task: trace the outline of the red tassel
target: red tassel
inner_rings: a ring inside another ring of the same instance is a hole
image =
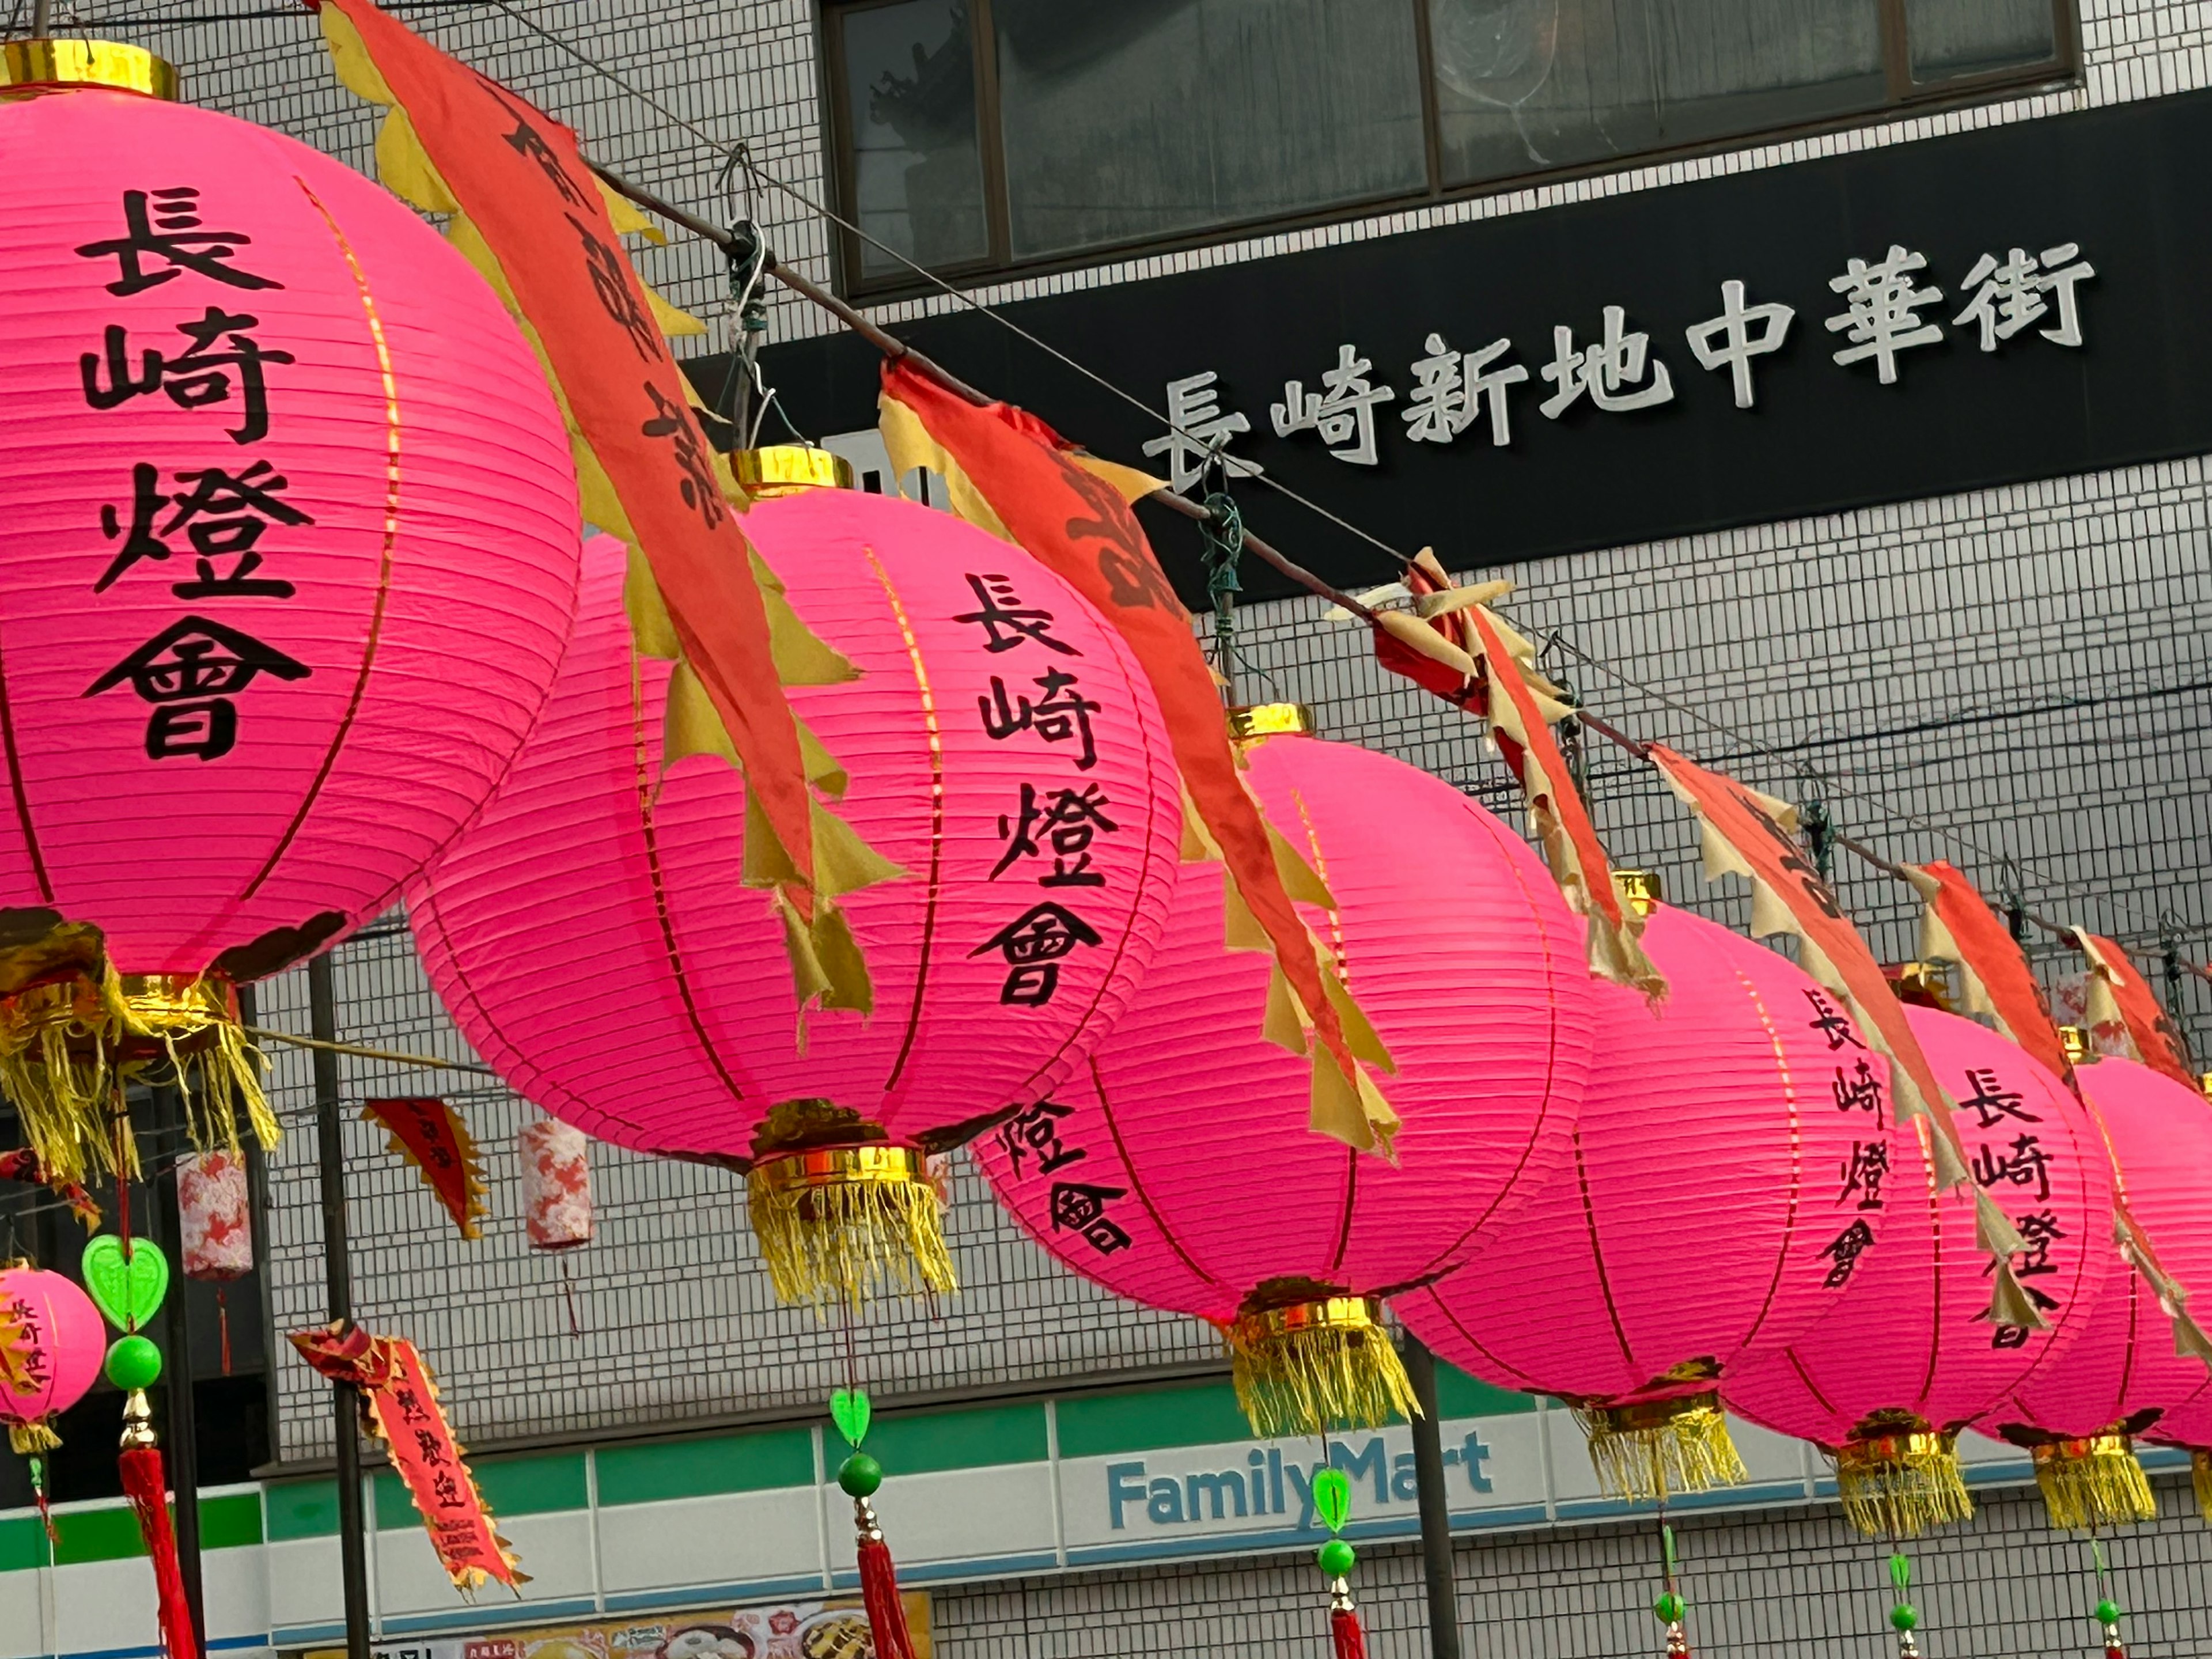
[[[217,1290],[218,1304],[222,1375],[226,1377],[233,1376],[233,1364],[227,1305],[227,1286],[220,1284]]]
[[[1366,1650],[1363,1629],[1356,1609],[1347,1607],[1332,1610],[1331,1621],[1334,1659],[1366,1659]]]
[[[876,1659],[917,1659],[896,1579],[895,1565],[887,1545],[879,1539],[860,1540],[858,1546],[858,1565],[865,1608],[872,1632]]]
[[[168,1509],[163,1461],[159,1448],[133,1448],[120,1452],[118,1462],[124,1491],[131,1501],[155,1575],[161,1635],[169,1659],[199,1659]]]

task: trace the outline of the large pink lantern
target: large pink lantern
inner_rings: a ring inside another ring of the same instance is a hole
[[[1405,1407],[1404,1380],[1378,1322],[1378,1301],[1465,1261],[1519,1198],[1560,1164],[1590,1065],[1595,1008],[1577,922],[1528,847],[1494,817],[1444,782],[1388,757],[1289,733],[1248,745],[1249,778],[1272,822],[1324,882],[1331,905],[1304,908],[1396,1067],[1388,1096],[1402,1120],[1389,1162],[1308,1133],[1309,1069],[1272,1026],[1297,1014],[1277,1007],[1262,1027],[1270,966],[1265,954],[1224,948],[1222,872],[1210,862],[1182,866],[1170,932],[1128,1013],[1071,1083],[977,1143],[977,1155],[999,1198],[1042,1245],[1080,1273],[1133,1300],[1216,1321],[1229,1331],[1240,1395],[1261,1433],[1311,1431],[1325,1422],[1375,1423]]]
[[[1958,1431],[2033,1380],[2081,1334],[2112,1259],[2112,1170],[2095,1121],[2066,1086],[2011,1042],[1966,1018],[1915,1006],[1907,1016],[1939,1082],[1958,1105],[1954,1115],[1973,1176],[2027,1241],[2013,1261],[2019,1284],[2043,1325],[2027,1323],[2028,1309],[1996,1309],[1970,1194],[1933,1189],[1923,1132],[1906,1138],[1887,1192],[1891,1212],[1879,1246],[1862,1262],[1843,1301],[1790,1347],[1748,1359],[1722,1380],[1723,1401],[1747,1419],[1816,1443],[1837,1459],[1839,1491],[1847,1516],[1867,1534],[1911,1534],[1972,1514],[1953,1444]]]
[[[2148,1066],[2122,1057],[2090,1060],[2084,1052],[2075,1075],[2104,1130],[2130,1226],[2121,1260],[2112,1264],[2080,1337],[2021,1386],[1988,1420],[2006,1438],[2031,1448],[2052,1520],[2061,1526],[2089,1527],[2154,1517],[2155,1499],[2130,1443],[2133,1433],[2185,1439],[2193,1431],[2212,1444],[2212,1417],[2202,1404],[2212,1392],[2201,1333],[2177,1321],[2149,1274],[2185,1289],[2212,1285],[2212,1103]],[[2185,1331],[2196,1352],[2185,1351],[2179,1338]]]
[[[1561,1396],[1578,1407],[1601,1482],[1621,1497],[1656,1497],[1742,1479],[1716,1391],[1746,1355],[1793,1340],[1846,1293],[1899,1202],[1887,1071],[1832,997],[1780,954],[1686,912],[1660,906],[1650,915],[1642,942],[1671,988],[1660,1006],[1612,984],[1595,987],[1603,1039],[1574,1135],[1572,1160],[1532,1194],[1498,1242],[1434,1285],[1397,1298],[1400,1317],[1440,1356],[1498,1386]]]
[[[773,896],[747,886],[744,787],[716,755],[684,753],[685,719],[666,664],[635,654],[624,611],[624,550],[606,539],[588,549],[578,631],[544,720],[481,817],[409,896],[428,974],[466,1036],[521,1093],[594,1137],[641,1151],[708,1159],[748,1171],[752,1221],[780,1292],[788,1299],[859,1298],[874,1286],[952,1285],[923,1158],[1057,1088],[1121,1012],[1164,927],[1181,836],[1180,795],[1157,704],[1121,638],[1067,586],[1024,553],[950,516],[896,498],[822,489],[759,502],[745,526],[800,618],[859,669],[857,679],[793,690],[794,712],[850,775],[837,811],[892,875],[840,901],[872,980],[872,1006],[823,1006],[799,995]]]
[[[106,1344],[102,1319],[87,1294],[68,1278],[50,1271],[17,1265],[0,1271],[0,1421],[6,1424],[12,1449],[20,1455],[40,1455],[61,1444],[52,1419],[82,1399],[99,1376]]]
[[[0,356],[0,706],[13,790],[0,824],[0,1078],[50,1170],[69,1179],[107,1159],[108,1069],[209,1050],[194,1072],[203,1122],[227,1141],[234,1096],[274,1135],[236,1028],[232,987],[297,961],[384,908],[485,797],[538,714],[571,623],[580,553],[576,483],[561,418],[531,349],[486,284],[409,208],[341,163],[281,135],[221,114],[82,81],[161,85],[166,67],[137,49],[64,40],[12,46],[3,76],[52,89],[0,102],[0,310],[11,318]]]

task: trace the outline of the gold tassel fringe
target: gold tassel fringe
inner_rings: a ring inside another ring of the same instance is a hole
[[[1670,1495],[1741,1484],[1748,1476],[1715,1395],[1708,1393],[1611,1407],[1577,1407],[1575,1414],[1587,1437],[1589,1455],[1601,1490],[1609,1496],[1630,1501],[1662,1501]]]
[[[2191,1452],[2192,1483],[2201,1519],[2212,1522],[2212,1453],[2199,1449]]]
[[[1936,1527],[1971,1519],[1973,1511],[1954,1449],[1954,1437],[1919,1422],[1913,1426],[1853,1437],[1838,1451],[1838,1494],[1846,1516],[1859,1531],[1869,1536],[1914,1537]]]
[[[2043,1494],[2051,1525],[2063,1529],[2083,1530],[2156,1519],[2156,1498],[2127,1434],[2111,1432],[2033,1447],[2037,1483]]]
[[[811,1304],[822,1312],[836,1303],[854,1308],[883,1295],[950,1294],[958,1286],[943,1237],[939,1202],[918,1150],[884,1143],[813,1148],[765,1157],[747,1173],[748,1204],[751,1223],[778,1298],[787,1304]]]
[[[238,1152],[237,1116],[241,1108],[263,1147],[274,1148],[281,1133],[261,1086],[260,1071],[266,1062],[238,1024],[230,983],[221,976],[118,975],[105,964],[95,973],[33,985],[0,1000],[0,1087],[17,1107],[26,1138],[55,1180],[84,1182],[96,1171],[113,1174],[117,1146],[111,1127],[115,1097],[125,1085],[144,1081],[173,1082],[184,1096],[193,1143]],[[121,1149],[126,1175],[139,1174],[134,1140],[125,1135]]]
[[[1256,1434],[1264,1438],[1319,1433],[1328,1428],[1376,1428],[1419,1413],[1409,1380],[1372,1303],[1364,1297],[1334,1296],[1243,1313],[1227,1328],[1236,1395]]]
[[[52,1425],[51,1419],[42,1419],[29,1422],[10,1423],[7,1434],[11,1450],[21,1456],[46,1454],[58,1449],[64,1442]]]

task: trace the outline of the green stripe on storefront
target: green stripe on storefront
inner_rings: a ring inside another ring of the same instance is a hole
[[[0,1522],[0,1571],[24,1571],[44,1565],[46,1542],[42,1528],[35,1517],[17,1517]]]
[[[1465,1419],[1534,1413],[1538,1407],[1534,1395],[1500,1389],[1474,1378],[1449,1365],[1438,1363],[1436,1370],[1438,1411],[1444,1419]]]
[[[471,1466],[480,1493],[495,1519],[532,1514],[579,1510],[587,1508],[589,1490],[584,1453],[574,1452],[486,1461]],[[420,1524],[420,1517],[400,1477],[387,1469],[376,1473],[374,1483],[377,1527],[380,1531],[405,1529]]]
[[[69,1565],[132,1558],[145,1553],[134,1511],[125,1505],[110,1509],[76,1511],[56,1516],[58,1540],[54,1552],[56,1565]],[[203,1548],[217,1549],[258,1544],[263,1540],[260,1500],[257,1493],[238,1493],[203,1499],[199,1505]],[[4,1547],[4,1558],[9,1565],[35,1566],[44,1564],[43,1540],[34,1519],[26,1523],[33,1529],[29,1559],[21,1559],[21,1543],[12,1540]]]
[[[608,1448],[596,1453],[599,1502],[607,1507],[811,1485],[814,1480],[813,1436],[807,1429],[790,1429],[757,1433]]]
[[[866,1449],[880,1462],[888,1477],[1047,1461],[1048,1446],[1044,1407],[1042,1401],[880,1418],[866,1437]],[[827,1450],[833,1463],[842,1458],[842,1448],[833,1434]]]
[[[336,1534],[338,1524],[336,1481],[327,1480],[272,1484],[264,1489],[269,1541],[287,1541]]]
[[[1231,1385],[1223,1382],[1160,1388],[1130,1393],[1079,1396],[1055,1402],[1058,1449],[1063,1459],[1246,1441],[1254,1436]]]

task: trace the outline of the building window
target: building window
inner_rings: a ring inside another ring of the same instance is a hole
[[[851,0],[830,2],[825,27],[836,158],[845,209],[883,248],[848,236],[845,277],[861,291],[913,286],[900,257],[966,277],[1138,248],[1189,244],[1229,229],[1311,221],[1862,118],[1930,101],[1993,95],[2071,71],[2075,47],[2070,0]]]

